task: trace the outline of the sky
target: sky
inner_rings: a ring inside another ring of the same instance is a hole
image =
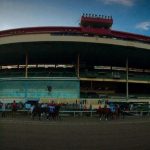
[[[112,16],[114,22],[112,28],[114,30],[129,32],[150,36],[150,0],[0,0],[0,30],[4,30],[18,28],[26,27],[41,26],[79,26],[80,20],[81,15],[84,13],[100,15]]]

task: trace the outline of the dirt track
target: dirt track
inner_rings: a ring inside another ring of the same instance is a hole
[[[0,117],[0,150],[60,150],[118,150],[150,150],[150,118],[140,119],[142,118],[128,118],[124,120],[110,121],[100,121],[96,118],[66,118],[61,121],[41,121],[35,120],[33,121],[28,118],[11,118],[1,119]]]

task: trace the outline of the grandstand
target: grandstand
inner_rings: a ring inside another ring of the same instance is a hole
[[[72,102],[76,103],[83,100],[87,100],[94,103],[99,101],[101,99],[105,100],[107,99],[118,102],[124,101],[127,102],[150,102],[150,58],[150,37],[136,34],[112,30],[113,20],[111,16],[96,15],[90,14],[84,14],[81,16],[80,27],[39,27],[23,28],[0,31],[0,101],[12,102],[14,99],[18,102],[25,102],[29,100],[67,102],[67,103]]]

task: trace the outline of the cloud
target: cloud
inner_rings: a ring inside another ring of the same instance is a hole
[[[150,21],[144,21],[146,22],[142,22],[136,25],[136,27],[137,29],[146,30],[146,31],[150,29]]]
[[[103,3],[108,5],[109,4],[117,4],[127,6],[133,6],[134,5],[134,1],[136,0],[99,0],[97,1],[102,1]]]

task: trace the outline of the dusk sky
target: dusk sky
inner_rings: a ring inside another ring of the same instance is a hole
[[[0,0],[0,30],[4,30],[8,29],[25,27],[40,26],[79,26],[80,18],[83,13],[88,13],[100,15],[108,15],[113,17],[114,23],[112,27],[113,30],[117,30],[121,31],[130,32],[147,35],[150,36],[150,0]]]

